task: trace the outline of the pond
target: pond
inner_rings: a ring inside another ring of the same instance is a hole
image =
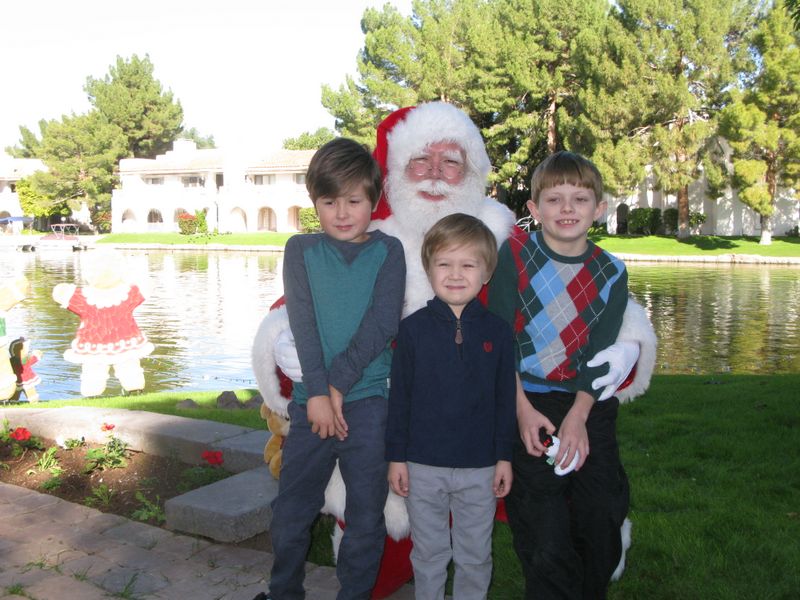
[[[145,301],[134,313],[137,323],[155,347],[154,353],[142,360],[146,378],[146,392],[178,390],[220,390],[256,387],[250,364],[250,349],[255,331],[269,307],[283,293],[279,267],[283,253],[231,251],[204,252],[186,251],[121,251],[130,280],[149,290]],[[31,297],[14,307],[7,316],[8,336],[31,338],[31,348],[42,350],[45,354],[33,369],[43,380],[38,390],[42,399],[79,397],[80,366],[63,360],[63,354],[74,337],[79,321],[77,316],[58,305],[52,298],[52,288],[59,283],[83,284],[80,265],[88,253],[65,250],[44,250],[33,253],[16,252],[12,249],[0,249],[0,280],[23,273],[31,283]],[[122,390],[113,376],[105,393],[116,395]]]
[[[282,294],[281,273],[282,253],[233,251],[121,251],[132,279],[150,288],[145,302],[134,312],[138,323],[157,349],[142,361],[147,379],[146,392],[237,389],[256,386],[250,366],[250,349],[255,331],[270,305]],[[648,310],[660,341],[656,373],[780,373],[800,371],[800,269],[785,266],[747,265],[674,265],[629,263],[631,292]],[[13,308],[7,316],[8,335],[30,337],[33,348],[43,350],[44,357],[33,369],[43,378],[38,390],[43,399],[79,397],[80,366],[65,361],[62,356],[75,334],[79,318],[57,305],[50,294],[57,283],[81,283],[81,263],[87,253],[59,250],[24,253],[0,247],[0,281],[23,273],[31,281],[32,297]],[[117,380],[111,377],[106,394],[119,394]]]

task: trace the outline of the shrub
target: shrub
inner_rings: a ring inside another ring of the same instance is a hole
[[[196,220],[196,232],[202,234],[208,234],[208,226],[206,216],[206,212],[203,210],[197,210],[194,215]]]
[[[320,225],[319,219],[314,208],[302,208],[299,212],[300,230],[304,233],[310,233],[320,231],[321,226]]]
[[[677,232],[678,226],[678,212],[677,208],[668,208],[663,211],[662,216],[664,228],[666,234],[673,234]]]
[[[100,210],[95,213],[93,217],[93,222],[96,229],[98,233],[109,233],[111,230],[111,212],[106,210]]]
[[[178,214],[178,222],[180,233],[184,235],[192,235],[196,233],[197,229],[197,218],[194,216],[186,212]]]
[[[661,225],[661,210],[657,208],[635,208],[630,211],[628,218],[628,233],[635,234],[652,235],[657,233]]]
[[[599,235],[608,235],[607,227],[607,223],[599,223],[596,221],[594,221],[588,232],[588,236]]]
[[[706,215],[702,213],[692,211],[689,215],[689,225],[691,229],[699,228],[706,220]]]
[[[678,230],[678,208],[668,208],[663,211],[662,215],[665,233],[668,234],[675,234]],[[691,230],[694,230],[701,226],[706,220],[706,215],[702,213],[694,211],[690,211],[689,216],[689,226]]]

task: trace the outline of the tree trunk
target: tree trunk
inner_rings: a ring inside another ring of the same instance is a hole
[[[766,176],[767,187],[770,197],[771,206],[774,210],[778,181],[778,171],[775,158],[773,155],[771,160],[769,161]],[[771,216],[762,214],[760,217],[761,227],[761,234],[760,245],[771,245],[772,237],[772,223]]]
[[[761,225],[761,236],[759,244],[762,245],[771,245],[772,237],[772,221],[770,216],[761,215],[760,219]]]
[[[548,153],[554,153],[557,148],[556,116],[557,104],[557,93],[554,92],[551,97],[547,117],[547,141]]]
[[[678,219],[678,230],[677,235],[678,239],[685,239],[690,236],[689,215],[689,192],[688,185],[683,185],[678,191],[677,197]]]

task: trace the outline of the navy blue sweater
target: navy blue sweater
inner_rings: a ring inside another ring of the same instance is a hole
[[[426,306],[401,321],[392,363],[386,443],[386,460],[394,462],[410,461],[433,466],[456,468],[478,468],[492,466],[499,460],[511,460],[513,440],[517,434],[515,414],[515,374],[513,336],[510,326],[501,318],[491,313],[477,300],[468,303],[458,321],[448,304],[435,297]],[[462,328],[463,344],[455,343],[457,324]]]

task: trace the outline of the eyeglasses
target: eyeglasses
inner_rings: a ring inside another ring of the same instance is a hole
[[[412,158],[407,165],[407,171],[415,176],[421,177],[429,174],[434,171],[434,164],[436,164],[436,170],[443,179],[448,180],[458,179],[464,172],[464,165],[461,161],[450,158],[441,158],[435,162],[431,156],[421,156],[423,157]]]

